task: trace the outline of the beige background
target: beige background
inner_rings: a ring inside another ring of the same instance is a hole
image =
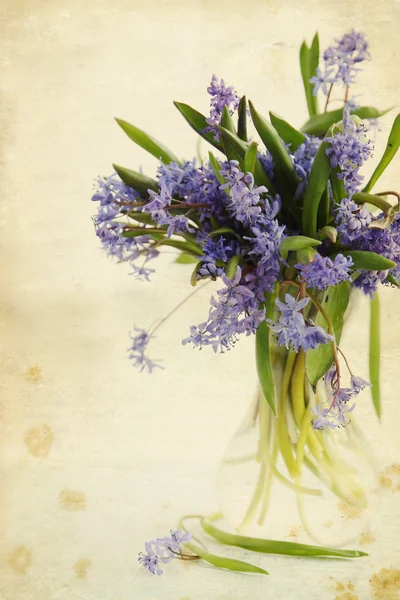
[[[1,193],[0,522],[0,600],[140,600],[145,598],[171,600],[218,600],[258,598],[347,598],[334,588],[338,581],[353,581],[355,598],[392,598],[386,595],[371,596],[370,577],[382,568],[400,568],[398,480],[382,491],[381,511],[373,525],[369,559],[357,563],[300,561],[279,557],[252,557],[272,573],[266,578],[229,574],[199,565],[171,564],[162,579],[149,576],[136,561],[145,540],[166,533],[184,513],[213,511],[218,506],[214,483],[219,458],[245,410],[254,388],[253,339],[242,340],[235,350],[221,357],[180,347],[189,325],[205,319],[211,288],[201,291],[162,328],[153,344],[153,355],[164,358],[165,370],[150,376],[137,374],[127,359],[128,332],[133,323],[145,327],[170,310],[189,292],[188,279],[191,268],[174,264],[172,252],[159,259],[153,284],[143,284],[127,276],[128,267],[115,265],[102,254],[90,220],[95,208],[90,200],[93,177],[110,172],[112,161],[154,174],[157,162],[132,144],[112,120],[117,115],[158,136],[179,155],[194,156],[196,138],[171,103],[175,98],[207,111],[206,87],[213,71],[253,99],[263,112],[274,109],[299,126],[307,118],[298,66],[298,47],[319,29],[323,47],[352,26],[363,29],[370,41],[373,60],[360,75],[357,90],[371,106],[387,107],[398,103],[400,2],[346,1],[213,0],[23,1],[1,1],[1,88],[2,156]],[[398,291],[383,291],[383,425],[377,426],[367,393],[359,402],[381,468],[400,462],[398,395],[399,335]],[[348,333],[345,343],[356,372],[366,377],[367,302],[360,303],[358,324]],[[398,188],[399,160],[387,169],[380,188]],[[393,116],[384,117],[375,156],[381,152]],[[228,550],[227,555],[244,556]]]

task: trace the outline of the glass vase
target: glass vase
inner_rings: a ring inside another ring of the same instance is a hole
[[[270,349],[277,409],[275,416],[259,387],[242,423],[231,440],[220,464],[218,476],[218,491],[221,512],[225,520],[239,533],[260,537],[337,546],[356,540],[368,527],[379,500],[379,472],[364,436],[362,427],[353,412],[348,426],[334,429],[315,430],[312,426],[312,411],[328,392],[323,379],[312,389],[306,376],[305,365],[305,353],[278,347],[275,341]]]

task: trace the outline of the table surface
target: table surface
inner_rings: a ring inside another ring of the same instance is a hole
[[[136,372],[127,360],[128,332],[134,325],[146,327],[176,306],[190,290],[187,283],[192,267],[175,264],[173,251],[159,259],[153,283],[145,284],[131,278],[125,265],[116,265],[101,252],[90,217],[96,210],[90,201],[93,177],[110,173],[112,161],[153,175],[157,162],[133,145],[113,121],[113,117],[125,118],[162,140],[178,154],[190,158],[196,153],[196,138],[171,103],[178,99],[207,112],[206,88],[213,72],[246,93],[263,112],[274,110],[299,126],[307,117],[298,65],[298,47],[318,29],[322,48],[351,27],[362,28],[371,43],[373,62],[365,64],[355,91],[371,105],[384,108],[395,105],[400,85],[398,27],[400,11],[399,1],[253,0],[245,3],[234,0],[141,0],[45,2],[5,0],[2,4],[2,155],[1,260],[0,453],[0,600],[145,600],[212,600],[278,598],[356,600],[400,598],[399,591],[383,583],[400,568],[399,535],[399,479],[382,480],[381,504],[362,547],[370,557],[352,562],[252,556],[251,560],[269,570],[269,577],[227,573],[201,564],[171,563],[162,578],[150,576],[136,561],[145,540],[164,535],[186,513],[208,514],[219,507],[215,483],[219,458],[246,410],[255,385],[253,339],[242,339],[233,352],[222,355],[192,351],[180,344],[190,325],[205,320],[212,286],[200,291],[161,328],[152,348],[166,368],[150,376]],[[382,294],[383,423],[379,425],[374,417],[368,392],[361,397],[358,408],[380,469],[400,463],[398,426],[399,302],[396,290],[385,289]],[[353,321],[344,343],[356,372],[367,378],[368,301],[360,298],[357,323]],[[398,159],[384,173],[381,189],[398,188]],[[382,118],[382,134],[376,141],[375,159],[382,152],[392,116]],[[245,551],[222,548],[224,555],[244,558]]]

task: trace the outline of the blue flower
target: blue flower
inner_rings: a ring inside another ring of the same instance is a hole
[[[336,255],[334,259],[327,257],[323,257],[317,253],[314,257],[312,261],[305,265],[297,264],[294,266],[300,271],[301,277],[309,288],[315,288],[323,290],[330,286],[333,286],[350,279],[350,268],[353,264],[353,260],[349,257],[345,257],[341,254]]]
[[[131,345],[128,350],[129,352],[129,357],[132,361],[134,366],[138,368],[141,372],[146,369],[150,372],[152,372],[154,368],[164,368],[156,362],[158,361],[151,360],[146,354],[148,345],[151,339],[150,335],[146,330],[134,327],[134,330],[137,334],[130,333],[131,339]]]
[[[276,307],[281,314],[278,323],[266,318],[266,321],[273,332],[278,335],[278,346],[284,345],[289,349],[291,345],[297,353],[301,348],[305,351],[315,348],[321,344],[325,344],[334,341],[334,337],[326,332],[322,327],[311,325],[307,325],[302,312],[310,299],[306,298],[296,301],[294,297],[289,294],[285,294],[285,302],[281,302],[278,298],[276,301]]]
[[[220,134],[216,126],[220,124],[222,114],[224,106],[226,106],[231,114],[238,108],[240,100],[233,86],[226,87],[224,79],[218,80],[215,74],[212,77],[211,82],[207,90],[207,91],[211,97],[210,102],[210,117],[205,120],[209,124],[206,130],[214,134],[214,139],[218,141],[220,138]]]
[[[145,547],[146,553],[139,553],[139,561],[152,575],[161,575],[163,572],[159,565],[168,563],[175,558],[181,558],[182,548],[181,549],[182,544],[189,542],[192,537],[191,534],[177,530],[171,530],[169,536],[145,542]]]

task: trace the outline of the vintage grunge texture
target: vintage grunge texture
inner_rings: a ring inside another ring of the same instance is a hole
[[[90,200],[93,176],[108,173],[112,161],[153,172],[157,163],[128,141],[112,120],[115,115],[134,122],[163,140],[179,154],[195,155],[195,137],[171,105],[174,98],[207,110],[206,86],[213,71],[253,98],[257,106],[276,110],[298,125],[307,118],[298,68],[298,45],[318,29],[324,45],[350,27],[361,28],[370,40],[373,59],[360,76],[357,91],[372,105],[387,107],[398,103],[400,2],[370,0],[289,0],[155,0],[77,1],[2,0],[1,11],[1,128],[0,467],[0,600],[185,600],[217,600],[258,598],[399,598],[393,569],[399,569],[399,481],[395,472],[383,474],[383,498],[374,530],[363,535],[371,556],[361,563],[301,561],[276,557],[254,558],[272,573],[268,579],[230,574],[197,565],[171,565],[163,579],[153,578],[135,562],[144,540],[166,533],[185,512],[214,510],[217,503],[214,482],[217,461],[247,405],[255,380],[252,340],[242,340],[235,351],[221,357],[180,347],[189,325],[205,317],[211,288],[204,290],[167,323],[154,344],[154,354],[163,358],[166,370],[151,377],[135,373],[126,358],[127,333],[133,323],[146,326],[170,310],[186,293],[190,268],[174,264],[172,253],[161,259],[154,283],[142,284],[127,276],[127,268],[110,263],[99,249],[90,218],[94,210]],[[386,289],[383,294],[383,428],[377,425],[366,393],[359,409],[365,417],[382,470],[400,462],[398,390],[400,324],[398,292]],[[357,373],[366,377],[367,302],[359,302],[358,322],[345,341]],[[399,189],[399,160],[385,172],[382,187]],[[375,149],[380,155],[392,119],[382,118],[383,134]]]

